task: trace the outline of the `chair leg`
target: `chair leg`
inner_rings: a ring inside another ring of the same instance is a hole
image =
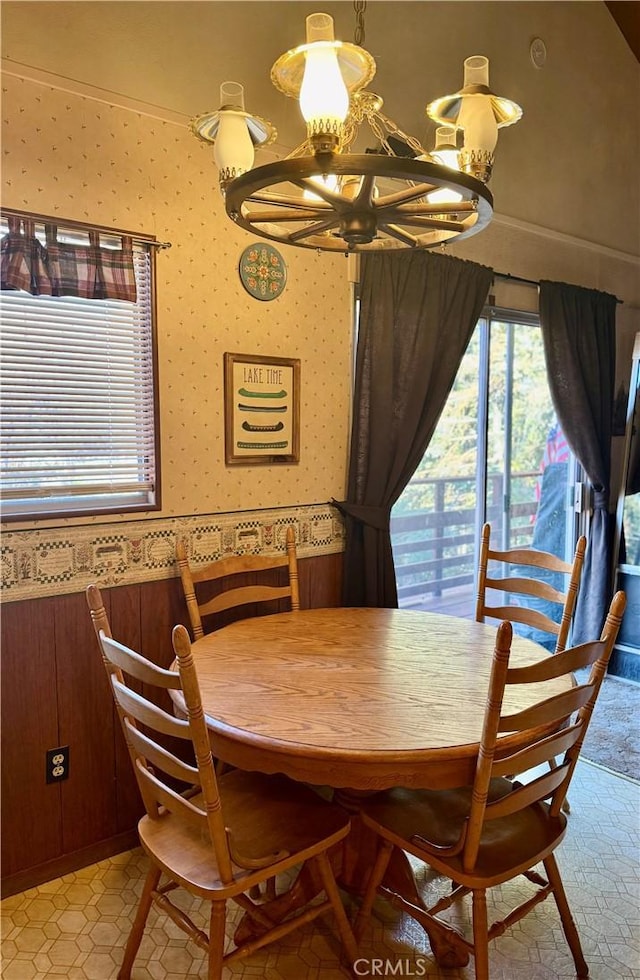
[[[475,970],[475,980],[489,980],[488,932],[488,923],[486,893],[486,889],[474,889],[472,894],[473,910],[473,927]]]
[[[210,914],[209,931],[208,980],[221,980],[222,976],[224,953],[225,936],[226,902],[222,901],[212,901]]]
[[[356,941],[342,902],[327,852],[326,851],[317,855],[317,864],[325,891],[333,909],[339,934],[352,968],[358,957],[358,950]]]
[[[265,886],[265,895],[266,901],[270,901],[274,900],[277,896],[276,887],[276,878],[277,877],[273,876],[266,881]]]
[[[122,964],[118,973],[118,980],[130,980],[131,970],[141,942],[152,901],[152,894],[157,887],[161,876],[161,870],[154,865],[152,865],[147,875],[135,918],[126,945]]]
[[[562,927],[573,957],[578,978],[587,978],[589,970],[584,957],[578,932],[569,906],[555,856],[551,854],[543,861],[549,882],[552,886],[554,898],[561,918]]]
[[[359,942],[369,919],[379,884],[383,878],[393,852],[393,845],[387,841],[383,841],[368,880],[361,906],[356,917],[354,930],[356,942]]]
[[[268,879],[264,884],[264,897],[265,901],[273,901],[277,897],[276,888],[276,879],[275,876]],[[263,893],[262,893],[260,885],[252,885],[248,893],[250,898],[255,901],[261,899]]]

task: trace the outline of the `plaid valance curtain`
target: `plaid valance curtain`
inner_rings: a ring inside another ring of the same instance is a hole
[[[33,295],[74,296],[86,299],[114,299],[136,303],[136,285],[131,237],[122,236],[120,249],[105,248],[100,245],[100,237],[98,231],[88,231],[89,244],[74,244],[58,239],[58,228],[53,224],[45,224],[45,245],[36,236],[35,221],[10,215],[7,219],[9,231],[0,241],[1,259],[1,288],[26,291]]]

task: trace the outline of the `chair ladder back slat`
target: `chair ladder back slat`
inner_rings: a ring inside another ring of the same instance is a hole
[[[126,715],[164,735],[185,740],[190,740],[189,726],[187,722],[171,715],[114,677],[112,687],[117,704],[122,712]]]
[[[495,760],[493,766],[492,777],[504,777],[510,775],[514,772],[522,772],[548,762],[565,753],[576,744],[581,735],[581,725],[573,724],[545,738],[538,740],[522,749],[504,755],[499,740],[496,753],[500,757]]]
[[[558,604],[564,604],[566,595],[558,589],[542,581],[514,576],[499,578],[487,575],[486,580],[486,587],[500,592],[511,592],[543,599]]]
[[[524,667],[509,668],[507,684],[538,683],[553,679],[565,674],[572,673],[595,663],[602,655],[605,645],[603,640],[597,640],[589,643],[585,643],[554,655],[554,657],[542,660]]]
[[[487,557],[489,561],[496,561],[507,564],[528,566],[532,568],[544,569],[565,574],[570,574],[572,570],[572,564],[549,552],[531,548],[513,548],[505,550],[488,549]]]
[[[122,671],[142,682],[155,687],[159,687],[169,690],[179,689],[180,685],[179,675],[175,671],[171,671],[154,664],[132,650],[110,637],[102,636],[102,645],[110,662],[115,665]]]
[[[144,757],[155,769],[159,769],[164,773],[190,785],[199,784],[199,774],[197,769],[180,759],[131,723],[130,719],[125,716],[124,722],[131,744],[139,757]]]
[[[137,774],[139,778],[139,784],[145,784],[148,792],[153,795],[157,804],[165,808],[172,813],[178,814],[188,822],[190,826],[206,834],[208,830],[206,815],[202,809],[176,791],[157,776],[154,771],[145,766],[142,760],[138,759],[136,763]],[[155,816],[157,818],[163,815],[157,810]]]
[[[551,633],[555,636],[559,631],[559,624],[540,611],[522,606],[491,606],[485,605],[483,609],[484,616],[493,619],[516,622],[526,625]]]
[[[271,569],[286,567],[289,561],[286,555],[269,556],[249,555],[233,555],[210,563],[200,568],[192,570],[191,574],[195,584],[207,581],[213,581],[241,574],[267,571]]]
[[[545,800],[557,793],[560,788],[566,787],[569,774],[569,766],[561,762],[555,769],[550,769],[530,782],[522,786],[516,786],[512,792],[496,801],[489,803],[485,811],[485,817],[487,821],[511,815],[539,801]],[[567,794],[563,788],[562,799]]]
[[[499,733],[518,732],[546,727],[555,724],[559,724],[585,705],[593,695],[593,686],[587,684],[578,686],[540,701],[530,707],[514,713],[502,715],[499,724]]]
[[[228,590],[219,594],[200,606],[200,612],[203,617],[243,605],[276,600],[289,597],[292,593],[289,587],[283,587],[259,585],[250,585]]]

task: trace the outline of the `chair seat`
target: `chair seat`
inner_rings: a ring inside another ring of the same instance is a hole
[[[221,801],[233,848],[245,858],[257,860],[284,850],[288,856],[279,860],[274,857],[273,874],[277,874],[315,854],[319,842],[338,843],[349,831],[349,815],[338,807],[324,800],[312,790],[283,776],[272,776],[233,769],[218,779]],[[144,815],[138,825],[141,843],[171,878],[205,898],[213,893],[233,895],[248,889],[254,876],[258,881],[264,879],[264,874],[234,865],[234,883],[228,887],[222,883],[210,841],[204,838],[197,826],[190,826],[170,811],[164,811],[158,820]],[[202,793],[190,798],[195,805],[204,806]]]
[[[565,834],[566,817],[550,818],[546,804],[534,804],[514,814],[486,822],[483,829],[477,860],[472,875],[465,874],[462,864],[462,853],[452,856],[435,855],[430,850],[428,860],[433,867],[464,885],[482,881],[487,887],[514,877],[514,868],[529,869],[555,848]],[[381,793],[363,803],[361,812],[364,822],[404,850],[416,835],[444,847],[450,847],[459,839],[463,823],[470,810],[472,787],[441,791],[394,789]],[[495,778],[490,783],[489,802],[499,799],[513,791],[514,784],[507,779]],[[415,853],[420,856],[420,843],[415,841]]]

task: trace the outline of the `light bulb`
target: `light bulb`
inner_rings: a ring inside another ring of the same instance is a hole
[[[325,175],[319,174],[311,176],[309,180],[317,185],[325,187],[328,190],[333,192],[337,190],[338,186],[338,178],[336,174],[330,173]],[[303,193],[303,199],[307,200],[318,201],[323,199],[319,195],[310,190],[305,189]]]
[[[305,68],[299,97],[301,112],[306,122],[310,136],[326,136],[337,137],[348,112],[349,106],[349,95],[338,64],[333,28],[333,18],[325,14],[312,14],[307,19],[307,41],[308,47],[305,54]],[[334,138],[329,141],[335,145],[338,139]]]
[[[214,158],[219,171],[219,178],[222,186],[241,174],[251,169],[255,156],[253,143],[247,124],[244,108],[244,93],[242,84],[233,82],[226,82],[221,85],[220,93],[221,105],[219,112],[219,126],[214,145]]]
[[[462,194],[447,187],[444,187],[427,194],[427,199],[429,203],[436,204],[458,204],[463,198]]]
[[[456,128],[448,126],[441,126],[436,129],[436,143],[435,147],[431,152],[431,156],[439,163],[452,169],[459,170],[459,156],[456,144]]]

